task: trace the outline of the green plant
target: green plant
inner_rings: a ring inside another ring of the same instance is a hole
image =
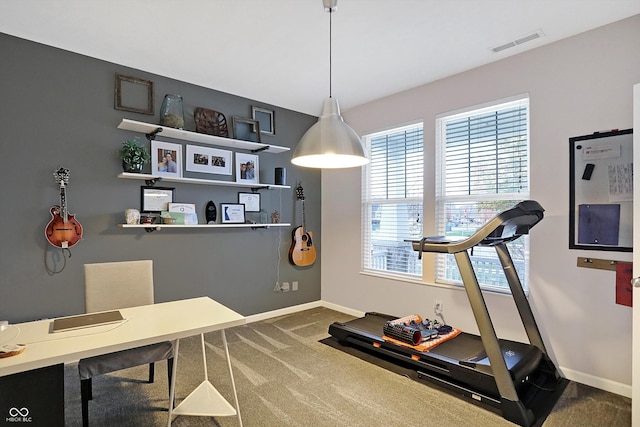
[[[122,147],[119,152],[120,157],[125,165],[144,165],[150,161],[150,154],[147,148],[141,145],[138,138],[127,140],[122,143]]]

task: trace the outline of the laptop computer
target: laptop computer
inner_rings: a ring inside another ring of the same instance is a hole
[[[59,332],[96,326],[115,323],[123,321],[124,319],[118,309],[113,311],[95,313],[91,313],[63,318],[54,319],[53,324],[53,332]]]

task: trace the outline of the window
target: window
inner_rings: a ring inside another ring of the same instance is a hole
[[[520,201],[529,199],[529,170],[528,97],[438,117],[436,123],[436,234],[451,236],[469,236],[496,214]],[[494,247],[476,247],[472,252],[472,263],[481,287],[485,289],[510,292]],[[507,244],[523,286],[528,289],[528,236]],[[437,254],[436,259],[436,282],[462,284],[453,255]]]
[[[371,160],[369,164],[363,168],[362,199],[363,255],[363,271],[390,273],[422,278],[422,265],[408,240],[418,240],[422,237],[423,197],[423,129],[421,123],[363,137]]]

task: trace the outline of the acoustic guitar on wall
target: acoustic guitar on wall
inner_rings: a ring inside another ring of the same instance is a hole
[[[311,232],[306,229],[305,224],[305,220],[304,195],[302,186],[299,184],[296,189],[296,198],[301,201],[302,207],[302,225],[295,228],[292,232],[292,243],[289,252],[289,259],[292,264],[297,266],[304,267],[314,265],[316,258],[316,250],[313,244],[313,237]]]
[[[52,218],[45,229],[45,235],[50,244],[59,248],[67,249],[75,245],[82,237],[83,230],[81,225],[76,219],[74,215],[68,213],[66,202],[66,193],[65,188],[69,180],[69,169],[61,168],[53,173],[56,180],[60,187],[60,205],[55,205],[51,207],[50,211]]]

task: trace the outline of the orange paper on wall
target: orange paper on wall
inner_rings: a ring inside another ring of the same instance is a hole
[[[616,265],[616,303],[621,305],[632,306],[632,293],[633,289],[631,283],[633,270],[632,269],[633,264],[629,262],[622,262],[618,261]]]

